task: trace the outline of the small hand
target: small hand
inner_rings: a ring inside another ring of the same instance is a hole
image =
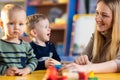
[[[11,67],[6,70],[4,75],[9,76],[15,76],[17,74],[14,72],[18,71],[18,68],[14,67]]]
[[[45,67],[48,68],[49,66],[53,66],[55,64],[52,62],[52,58],[47,58],[49,59],[45,60]]]
[[[24,76],[30,73],[31,72],[29,67],[27,67],[23,69],[19,69],[19,70],[15,72],[18,76]]]

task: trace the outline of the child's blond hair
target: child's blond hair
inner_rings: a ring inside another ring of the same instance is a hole
[[[45,15],[41,14],[35,14],[28,16],[26,21],[25,32],[27,35],[31,37],[32,36],[30,32],[30,31],[36,27],[35,24],[39,22],[41,20],[48,19]]]
[[[19,5],[15,4],[7,4],[2,8],[1,13],[1,20],[3,21],[7,14],[8,16],[8,14],[11,15],[12,15],[13,12],[21,11],[21,10],[25,11],[23,7]]]

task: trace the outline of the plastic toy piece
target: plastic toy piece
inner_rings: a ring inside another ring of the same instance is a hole
[[[53,66],[49,66],[51,67],[48,67],[46,74],[43,80],[68,80],[67,77],[68,76],[61,76],[63,75],[59,76],[58,73],[57,69]]]
[[[88,80],[98,80],[98,78],[94,76],[94,71],[92,71],[89,73],[89,77]]]
[[[94,71],[91,71],[89,74],[89,78],[93,78],[94,76]]]
[[[67,76],[58,76],[57,80],[68,80]]]
[[[78,72],[79,78],[79,80],[88,80],[87,74],[84,72]]]
[[[50,66],[47,70],[47,72],[45,76],[45,79],[43,80],[57,80],[58,73],[56,68],[52,66]]]
[[[57,69],[59,69],[63,66],[61,65],[54,65],[54,67]]]

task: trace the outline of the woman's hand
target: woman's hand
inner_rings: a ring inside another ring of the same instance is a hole
[[[77,57],[75,61],[75,63],[79,64],[80,65],[86,65],[91,63],[89,60],[87,55],[81,55]]]
[[[61,70],[65,70],[65,69],[73,71],[82,72],[87,72],[85,73],[89,72],[89,65],[79,65],[75,63],[71,63],[71,64],[64,65],[61,69]]]

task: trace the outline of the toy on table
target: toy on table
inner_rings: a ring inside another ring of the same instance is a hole
[[[91,80],[98,80],[98,78],[94,76],[94,71],[91,71],[89,74],[89,75],[88,79]]]
[[[88,78],[87,73],[83,72],[78,72],[79,80],[88,80]]]
[[[54,67],[58,70],[63,66],[60,64],[57,65],[54,65]]]
[[[89,77],[93,78],[94,76],[94,71],[92,71],[89,73]]]
[[[45,80],[57,80],[58,73],[56,68],[52,66],[48,67],[45,77]]]
[[[60,62],[56,60],[53,60],[53,61],[55,65],[54,66],[57,70],[61,68],[62,66]],[[52,58],[53,54],[51,51],[49,57]]]
[[[65,76],[61,76],[63,75],[59,76],[58,73],[57,69],[53,66],[49,66],[51,67],[48,67],[46,74],[43,80],[67,80],[67,77]]]

